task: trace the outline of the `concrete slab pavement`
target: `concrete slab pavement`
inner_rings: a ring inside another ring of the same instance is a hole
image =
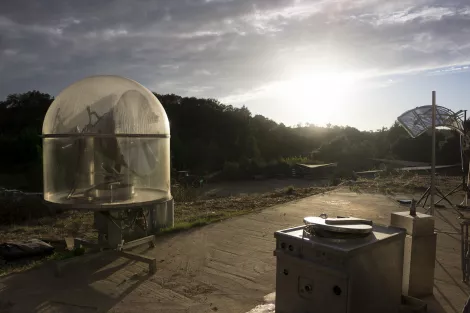
[[[270,208],[257,213],[243,216],[158,240],[157,246],[153,249],[141,252],[158,258],[157,273],[149,276],[145,264],[129,261],[105,253],[87,262],[79,262],[66,269],[63,278],[54,278],[52,269],[45,267],[0,279],[0,312],[175,312],[247,312],[263,302],[263,297],[275,291],[275,259],[273,252],[275,245],[273,233],[277,230],[302,224],[303,217],[323,213],[331,215],[347,215],[372,219],[375,223],[388,224],[391,212],[405,210],[393,198],[377,194],[357,194],[344,188],[327,194],[314,196]],[[434,296],[427,299],[429,306],[428,312],[460,313],[470,291],[461,281],[460,258],[460,237],[456,234],[457,222],[451,210],[439,210],[436,215],[436,228],[445,233],[438,233]]]

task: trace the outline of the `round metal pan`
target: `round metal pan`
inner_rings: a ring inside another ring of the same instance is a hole
[[[341,233],[354,234],[368,234],[372,232],[373,227],[370,225],[357,223],[357,224],[352,223],[350,224],[346,224],[336,225],[326,224],[326,219],[319,217],[304,217],[304,223],[309,226],[320,230],[331,232]]]

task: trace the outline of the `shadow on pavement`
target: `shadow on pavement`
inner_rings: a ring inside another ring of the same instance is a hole
[[[434,284],[434,288],[442,299],[445,301],[446,306],[448,306],[452,313],[461,313],[462,311],[463,305],[462,303],[462,308],[457,308],[452,302],[444,293],[438,285]],[[447,312],[451,312],[448,310],[446,311],[436,298],[433,296],[428,303],[428,312],[432,312],[432,313],[436,312],[438,313],[443,312],[443,313]],[[430,309],[432,308],[433,310]]]
[[[469,296],[469,292],[461,286],[461,282],[457,281],[451,274],[444,266],[440,261],[436,259],[436,262],[440,267],[446,274],[451,281],[460,289],[462,293],[466,295],[467,297]]]
[[[148,269],[142,265],[119,257],[111,252],[103,252],[89,260],[86,256],[81,260],[77,259],[65,266],[61,277],[56,277],[52,263],[23,273],[9,275],[0,279],[0,311],[5,313],[28,312],[105,312],[109,310],[149,278]]]
[[[449,312],[445,310],[438,300],[437,300],[435,295],[421,299],[424,300],[427,304],[427,312],[430,313],[444,313]],[[454,307],[452,307],[454,313],[459,313],[462,311],[460,310],[456,310],[456,308]],[[436,285],[435,288],[437,289]]]

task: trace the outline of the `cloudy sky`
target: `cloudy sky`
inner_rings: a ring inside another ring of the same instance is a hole
[[[431,91],[436,89],[438,104],[455,110],[468,108],[470,99],[470,2],[463,0],[356,0],[309,1],[295,0],[186,0],[138,1],[53,0],[49,1],[16,0],[0,2],[0,99],[8,94],[35,89],[55,95],[68,85],[87,76],[101,74],[117,74],[136,80],[156,92],[218,99],[224,103],[237,106],[246,105],[254,114],[261,114],[287,125],[302,123],[351,125],[366,130],[389,126],[404,110],[431,103]]]

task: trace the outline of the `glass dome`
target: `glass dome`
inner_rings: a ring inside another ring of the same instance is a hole
[[[160,102],[148,89],[134,81],[116,76],[94,76],[79,81],[69,86],[58,95],[48,110],[43,125],[43,149],[44,199],[49,202],[70,206],[74,208],[97,209],[134,206],[141,204],[171,200],[170,187],[170,135],[168,118]]]

